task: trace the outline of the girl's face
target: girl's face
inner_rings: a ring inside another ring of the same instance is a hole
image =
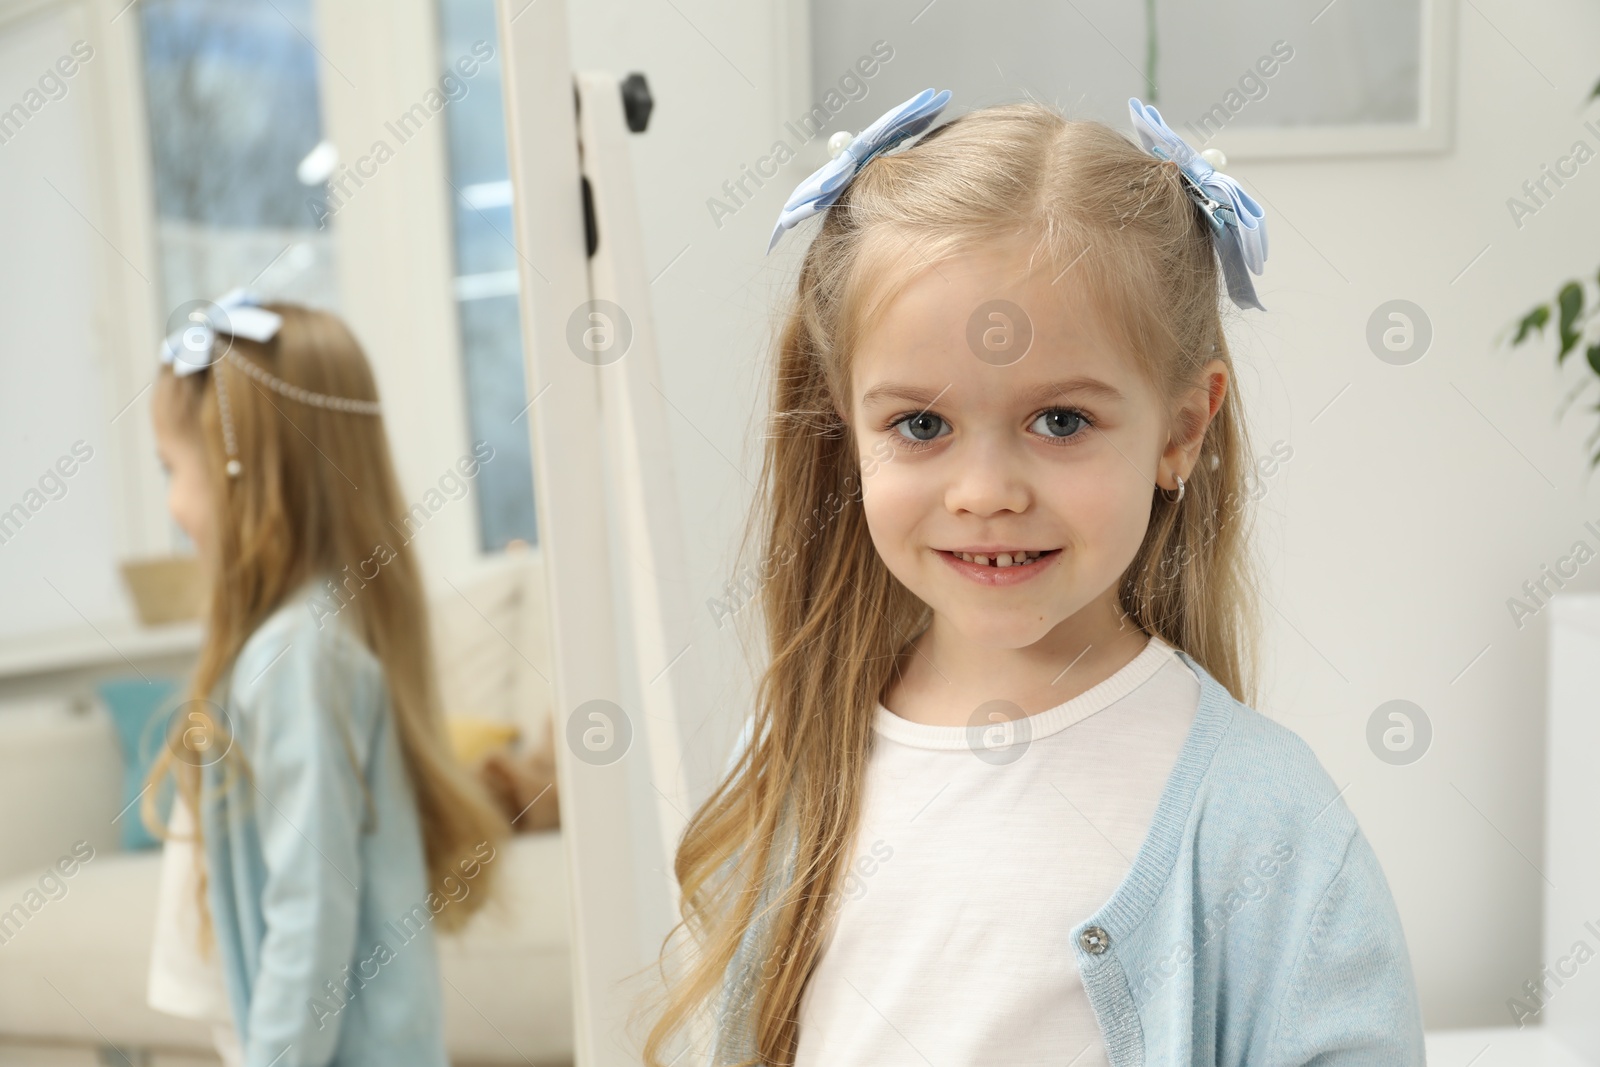
[[[1020,242],[997,246],[927,269],[896,297],[858,347],[852,375],[850,419],[860,451],[864,512],[876,550],[890,571],[966,641],[997,649],[1030,647],[1091,604],[1072,631],[1074,638],[1099,643],[1118,627],[1116,588],[1145,536],[1155,485],[1176,489],[1174,471],[1187,479],[1201,440],[1186,449],[1170,444],[1165,409],[1131,361],[1120,354],[1082,302],[1070,272],[1027,271],[1029,248]],[[1220,401],[1224,379],[1187,400],[1204,423]],[[986,556],[988,566],[961,560],[957,553]],[[1010,567],[994,567],[1003,554],[1011,557]],[[1018,359],[1028,329],[1032,340]]]
[[[209,550],[211,521],[210,492],[206,466],[197,435],[184,432],[178,427],[168,406],[170,399],[158,387],[152,408],[153,422],[159,459],[168,476],[167,503],[171,516],[203,555]]]

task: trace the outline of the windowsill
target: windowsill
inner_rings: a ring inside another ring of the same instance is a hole
[[[154,659],[198,653],[204,634],[200,620],[145,627],[130,617],[44,632],[6,637],[0,644],[0,680],[82,669],[138,663]],[[523,546],[520,550],[481,555],[455,579],[457,584],[430,583],[429,594],[434,603],[454,602],[461,597],[460,585],[474,585],[501,573],[532,566],[538,581],[542,582],[542,569],[537,548]]]
[[[0,679],[141,661],[196,652],[200,646],[203,630],[200,621],[194,621],[146,627],[130,618],[8,638],[0,650]]]

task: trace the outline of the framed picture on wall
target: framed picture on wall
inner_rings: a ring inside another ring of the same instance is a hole
[[[1159,104],[1171,127],[1197,147],[1219,146],[1230,158],[1248,158],[1438,152],[1450,148],[1455,8],[1454,0],[1401,0],[1381,5],[1349,3],[1345,0],[1312,0],[1312,4],[1274,5],[1262,0],[1227,0],[1214,5],[1160,5],[1153,25]]]
[[[1100,119],[1117,128],[1127,127],[1127,99],[1134,96],[1159,108],[1167,124],[1197,147],[1219,147],[1230,159],[1432,153],[1451,148],[1456,0],[1403,0],[1381,5],[1325,0],[1281,4],[1262,0],[1223,0],[1201,5],[1072,0],[1064,4],[1027,0],[991,6],[931,4],[922,0],[860,6],[845,0],[809,0],[812,91],[814,101],[844,100],[838,125],[852,129],[927,86],[952,89],[957,107],[978,107],[1007,100],[1034,99],[1053,104],[1071,116]],[[874,78],[851,75],[859,55],[878,56]]]

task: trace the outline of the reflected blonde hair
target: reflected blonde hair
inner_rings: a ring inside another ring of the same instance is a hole
[[[858,823],[874,710],[893,678],[901,652],[929,622],[932,612],[893,577],[875,551],[859,501],[859,449],[848,423],[852,353],[879,313],[921,269],[993,242],[1036,235],[1035,257],[1091,297],[1108,329],[1166,402],[1174,440],[1190,441],[1203,430],[1205,443],[1180,505],[1152,486],[1152,514],[1142,543],[1119,588],[1120,605],[1134,623],[1188,653],[1240,700],[1253,700],[1254,668],[1245,655],[1257,632],[1243,508],[1250,453],[1221,317],[1219,274],[1206,220],[1182,188],[1177,170],[1101,123],[1067,120],[1050,107],[1030,102],[979,109],[938,127],[910,149],[871,160],[826,215],[802,262],[798,284],[772,353],[770,409],[761,483],[739,554],[743,561],[756,541],[764,580],[758,594],[768,657],[755,694],[754,741],[691,819],[675,852],[682,918],[662,946],[663,974],[677,934],[689,934],[689,960],[667,978],[643,1051],[646,1064],[662,1067],[672,1045],[710,1024],[718,1037],[718,1062],[791,1065],[797,1052],[800,996],[813,969]],[[1228,365],[1230,386],[1209,427],[1174,420],[1177,404],[1212,357]],[[737,975],[728,969],[742,947],[748,967]],[[746,946],[761,919],[766,937]]]
[[[333,411],[293,400],[259,383],[235,363],[246,359],[291,386],[334,397],[376,401],[376,379],[358,342],[340,318],[324,311],[288,304],[267,304],[284,319],[276,337],[265,344],[233,337],[230,352],[203,371],[180,377],[164,366],[155,384],[154,417],[196,443],[206,465],[212,520],[208,562],[210,594],[205,639],[186,693],[185,720],[202,720],[180,736],[223,747],[227,728],[211,711],[219,688],[251,634],[303,584],[373,557],[377,546],[386,546],[393,557],[340,610],[334,625],[346,625],[382,665],[393,722],[417,807],[426,857],[429,890],[437,892],[482,843],[499,844],[510,832],[505,818],[452,756],[442,714],[421,575],[412,551],[400,536],[406,514],[381,416]],[[195,816],[202,943],[211,942],[200,812],[201,760],[176,757],[177,742],[168,742],[152,767],[141,813],[147,825],[163,835],[154,799],[169,775]],[[495,874],[486,864],[475,879],[477,890],[436,914],[441,929],[455,929],[488,900]],[[221,374],[242,473],[229,478],[215,382]],[[234,745],[226,748],[229,771],[249,772],[242,753]],[[231,341],[220,336],[218,352]]]

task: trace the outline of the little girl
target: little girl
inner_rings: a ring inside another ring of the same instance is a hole
[[[1373,851],[1316,756],[1295,733],[1250,708],[1254,621],[1243,508],[1252,461],[1219,306],[1223,286],[1238,306],[1260,308],[1248,271],[1260,273],[1267,246],[1260,207],[1137,100],[1129,102],[1140,141],[1031,103],[981,108],[946,123],[904,151],[879,155],[929,126],[950,95],[928,90],[882,118],[797,189],[773,235],[825,209],[776,350],[762,489],[751,528],[763,555],[761,601],[770,660],[729,772],[689,824],[675,855],[689,945],[645,1045],[646,1063],[661,1067],[686,1039],[710,1044],[695,1063],[860,1067],[894,1065],[1422,1065],[1421,1015],[1398,913]]]
[[[206,636],[185,702],[171,717],[167,745],[152,772],[144,817],[155,820],[152,799],[170,775],[178,787],[165,850],[149,992],[152,1007],[212,1023],[224,1062],[252,1066],[446,1064],[434,924],[453,929],[484,902],[504,821],[451,761],[436,692],[422,582],[402,535],[405,508],[394,474],[371,369],[351,332],[329,313],[291,305],[261,305],[239,291],[199,310],[165,345],[152,407],[172,517],[196,545],[211,579]]]

